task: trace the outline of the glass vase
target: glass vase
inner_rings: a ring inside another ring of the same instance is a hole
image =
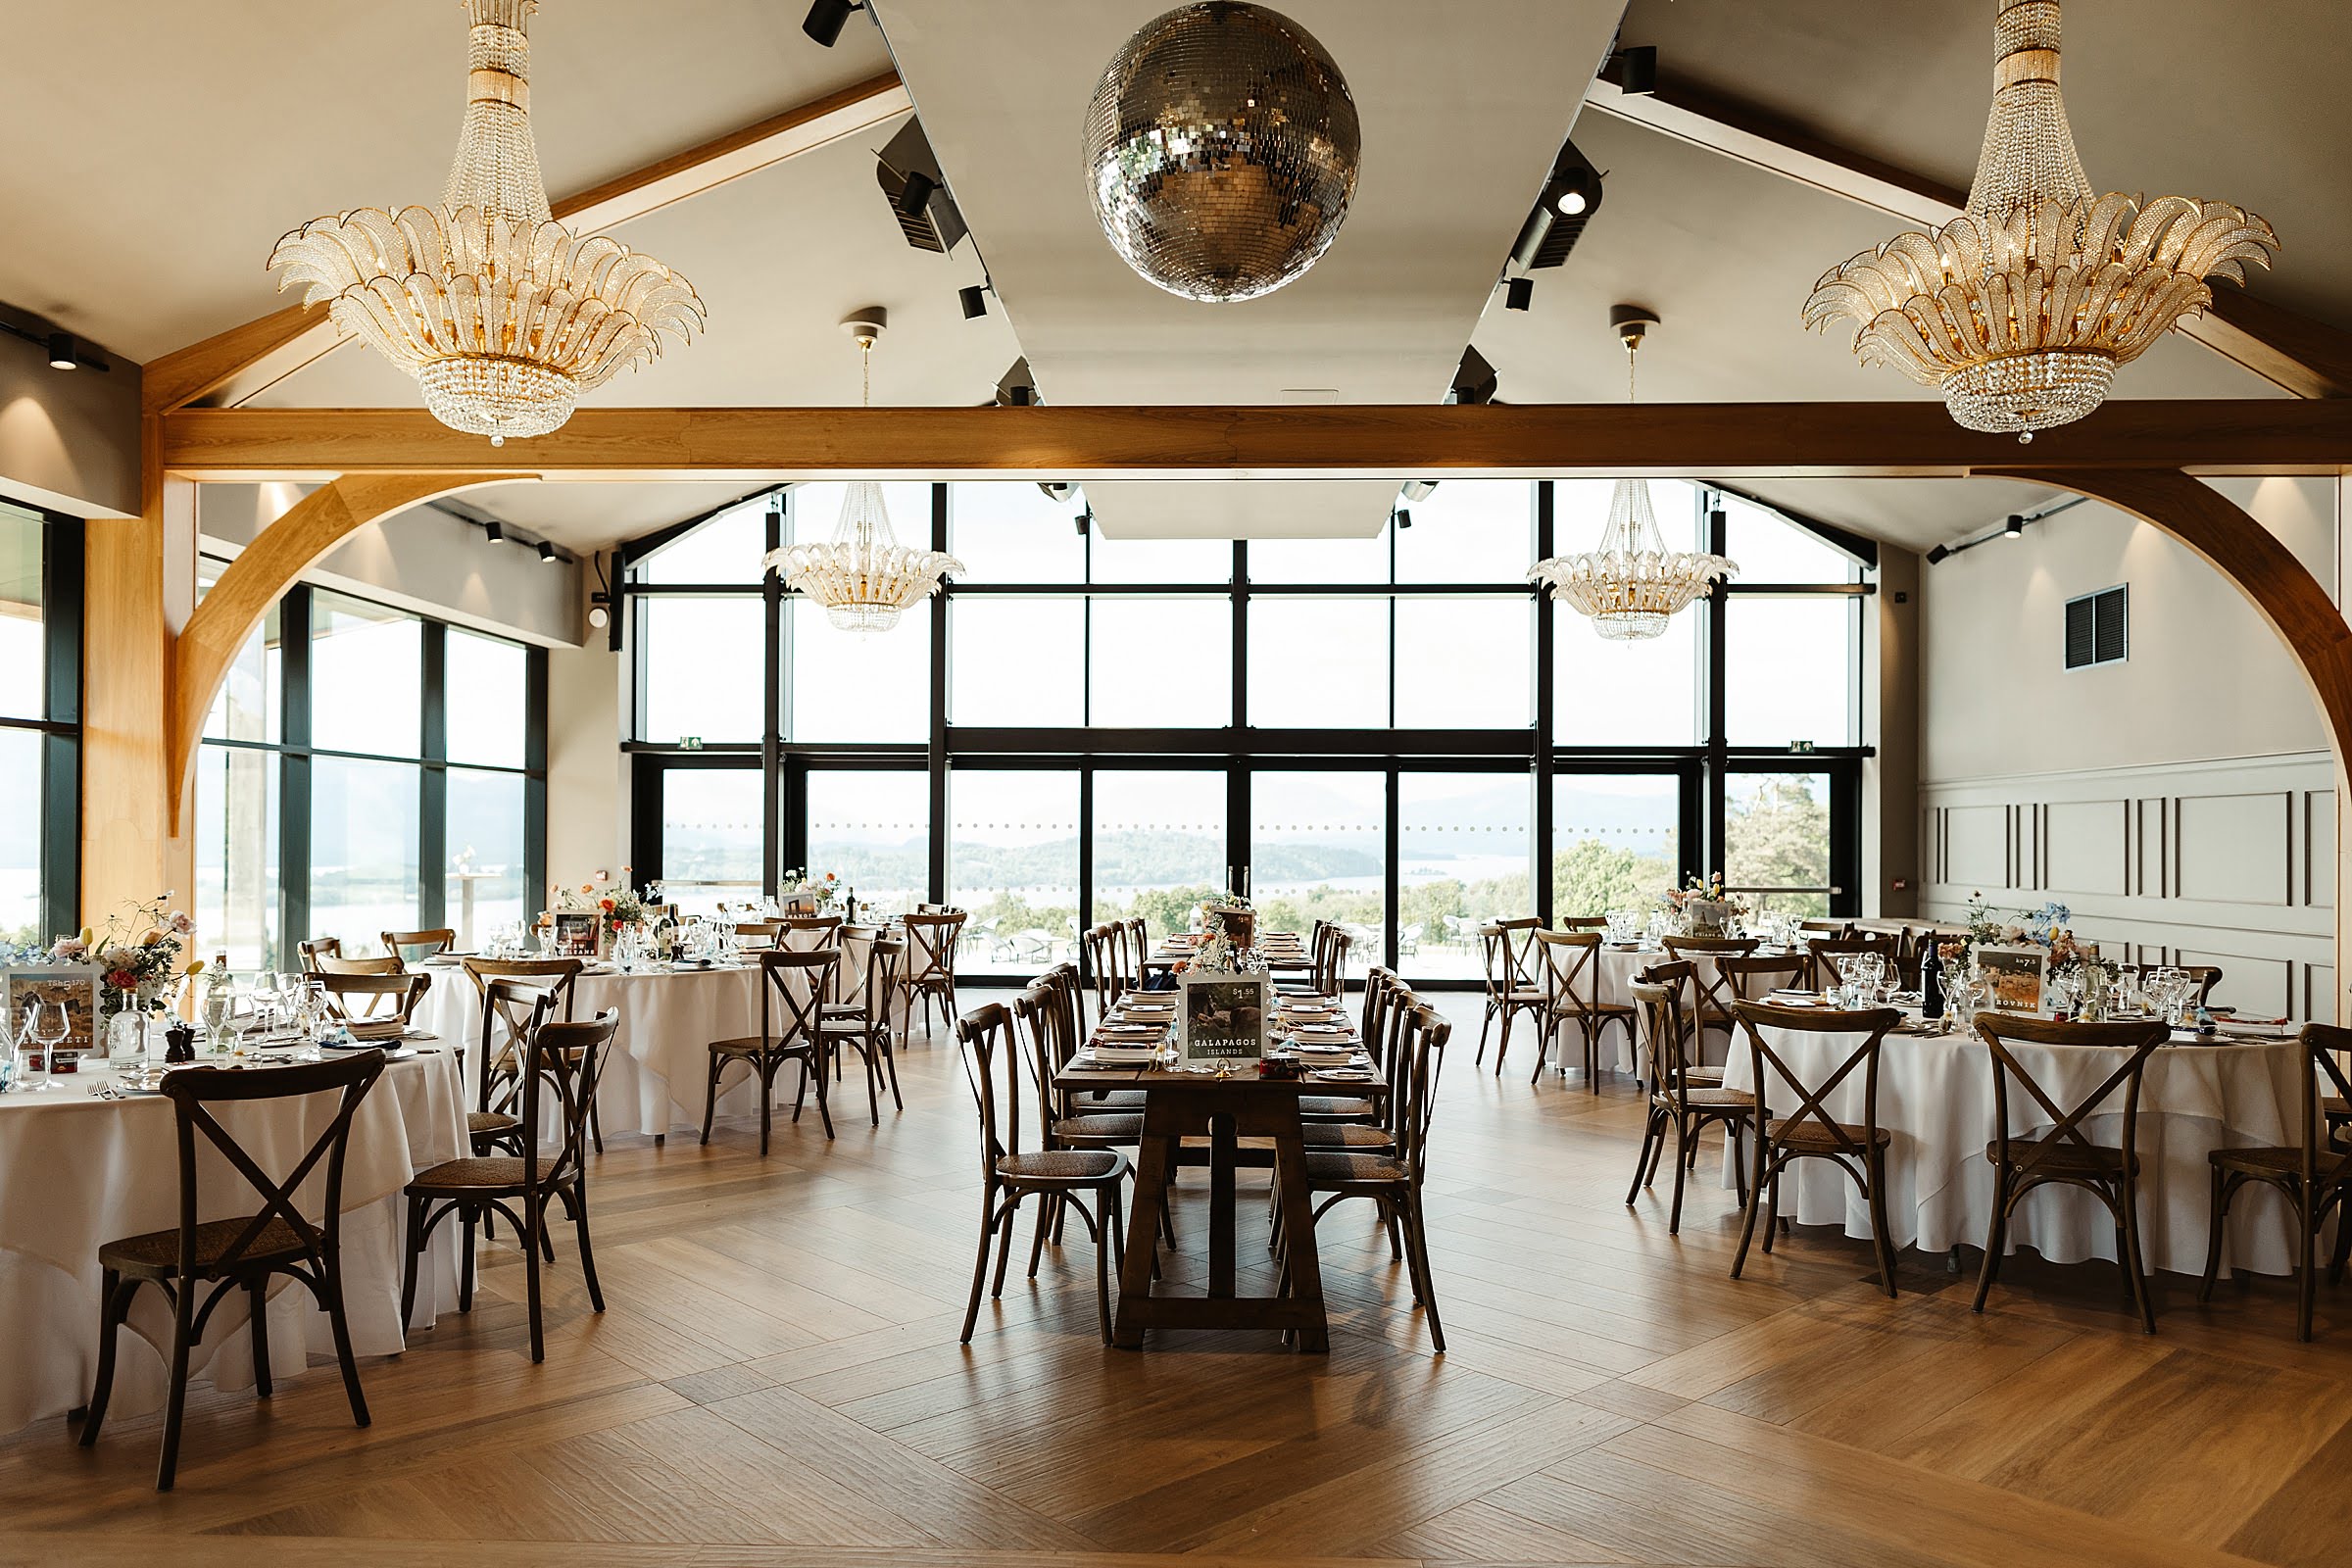
[[[109,1063],[117,1068],[143,1065],[147,1051],[148,1013],[138,1006],[127,1006],[115,1011],[107,1020],[105,1038]]]

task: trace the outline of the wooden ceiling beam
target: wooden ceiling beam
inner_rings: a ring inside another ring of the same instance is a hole
[[[169,471],[210,480],[298,479],[345,473],[530,471],[551,479],[635,481],[756,476],[772,480],[852,473],[920,477],[1292,477],[1446,475],[1669,474],[1734,480],[1743,476],[1957,476],[1984,469],[2180,467],[2206,474],[2339,473],[2352,462],[2352,401],[2229,400],[2120,401],[2030,444],[1963,429],[1934,401],[1815,404],[1175,407],[582,409],[560,431],[494,450],[484,438],[452,431],[421,410],[184,410],[163,416],[162,459]]]
[[[1825,140],[1748,104],[1685,83],[1661,80],[1653,94],[1627,94],[1603,78],[1592,83],[1587,107],[1917,225],[1937,226],[1961,215],[1967,193]],[[2216,286],[2211,310],[2179,322],[2178,330],[2295,397],[2352,397],[2352,335],[2277,306],[2225,282]],[[1842,257],[1824,256],[1825,270]]]
[[[553,203],[553,216],[581,233],[609,229],[879,123],[912,108],[907,92],[894,74],[887,74],[780,113],[749,126]],[[231,405],[250,398],[349,341],[335,329],[324,308],[295,305],[164,356],[144,367],[141,399],[148,414],[165,413],[216,394]]]

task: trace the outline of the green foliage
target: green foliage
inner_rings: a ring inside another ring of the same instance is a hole
[[[1812,776],[1800,774],[1759,775],[1760,786],[1748,800],[1728,802],[1726,833],[1726,881],[1733,886],[1827,886],[1830,880],[1829,858],[1830,826],[1828,801],[1814,799]],[[1826,894],[1779,895],[1758,901],[1782,912],[1819,917],[1829,912]]]

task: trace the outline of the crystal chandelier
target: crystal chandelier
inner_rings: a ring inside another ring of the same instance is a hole
[[[894,627],[902,612],[939,590],[943,575],[966,569],[959,560],[945,553],[900,546],[890,522],[881,486],[872,480],[850,483],[831,541],[790,544],[768,553],[762,564],[780,574],[786,586],[824,605],[834,627],[865,634]],[[855,335],[863,357],[862,407],[870,407],[870,355],[887,318],[879,307],[870,307],[855,314],[842,324]]]
[[[1708,592],[1714,582],[1738,572],[1736,564],[1722,556],[1668,550],[1657,525],[1646,479],[1617,479],[1606,524],[1597,550],[1540,561],[1527,573],[1529,580],[1549,587],[1554,597],[1589,616],[1597,635],[1605,640],[1631,641],[1654,638],[1665,632],[1669,618]],[[1620,305],[1611,314],[1628,354],[1628,398],[1633,401],[1635,357],[1645,330],[1656,319],[1645,311]]]
[[[704,307],[690,284],[666,267],[603,235],[576,235],[552,220],[529,120],[527,23],[539,0],[464,0],[468,17],[468,89],[459,146],[439,208],[361,209],[308,222],[278,240],[268,266],[284,270],[278,287],[307,282],[306,304],[326,301],[335,325],[362,338],[418,382],[428,409],[445,424],[503,445],[505,438],[543,435],[567,421],[579,393],[660,354],[663,329],[687,339],[704,321]]]
[[[1084,132],[1086,178],[1096,214],[1114,250],[1146,280],[1180,297],[1211,304],[1250,299],[1280,288],[1311,268],[1335,238],[1355,188],[1360,151],[1360,124],[1349,88],[1332,59],[1304,28],[1271,9],[1235,0],[1204,0],[1168,11],[1141,27],[1108,62],[1095,94]]]
[[[1968,429],[2031,434],[2082,417],[2102,402],[2117,367],[2134,359],[2180,318],[2211,304],[2210,276],[2243,283],[2243,262],[2267,266],[2278,242],[2268,222],[2236,206],[2182,197],[2093,193],[2077,151],[2060,92],[2060,0],[1998,0],[1993,101],[1965,213],[1937,229],[1906,232],[1827,271],[1804,306],[1804,321],[1815,328],[1844,317],[1859,323],[1852,346],[1862,365],[1889,365],[1923,385],[1939,387],[1953,418]]]

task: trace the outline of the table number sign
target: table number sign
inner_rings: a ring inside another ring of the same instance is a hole
[[[1187,1065],[1257,1061],[1264,1056],[1272,996],[1270,976],[1263,973],[1188,972],[1181,977],[1176,1036],[1181,1061]]]
[[[58,1050],[87,1054],[93,1051],[97,1028],[99,970],[89,964],[48,964],[0,967],[0,1017],[11,1032],[22,1028],[28,1005],[63,1005],[70,1032],[59,1045]]]
[[[2032,1014],[2040,1011],[2047,977],[2048,950],[2029,945],[2005,947],[1987,946],[1976,948],[1974,957],[1989,988],[1988,1006],[1997,1011]]]
[[[553,913],[552,950],[557,956],[592,959],[598,956],[599,918],[597,912],[589,910],[558,910]]]

